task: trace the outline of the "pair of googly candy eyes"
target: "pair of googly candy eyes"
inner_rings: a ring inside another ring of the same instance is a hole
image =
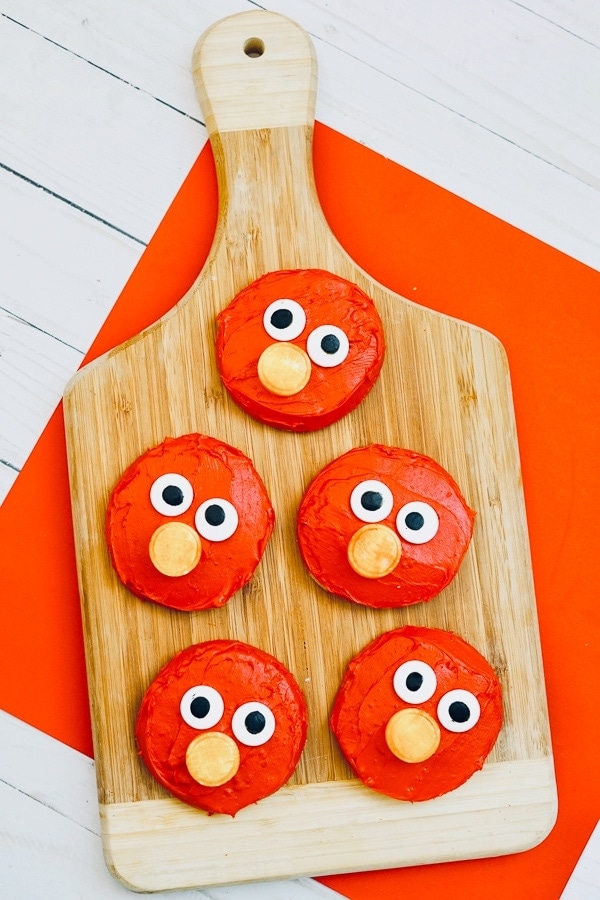
[[[502,723],[501,689],[494,672],[481,654],[451,632],[407,626],[380,636],[352,660],[335,699],[330,724],[351,769],[366,786],[399,800],[426,801],[458,787],[482,766],[495,741]],[[291,673],[273,656],[239,641],[219,640],[197,645],[182,651],[164,667],[147,690],[138,714],[135,734],[141,756],[153,777],[177,798],[207,812],[234,815],[241,809],[274,793],[288,781],[297,765],[307,737],[307,710],[304,697]]]
[[[268,425],[295,431],[312,431],[333,423],[354,409],[366,395],[376,380],[383,362],[385,347],[382,323],[371,299],[354,284],[324,270],[308,269],[268,273],[242,290],[218,316],[216,346],[217,365],[223,384],[237,404],[251,416]]]
[[[274,512],[264,485],[248,457],[231,446],[210,437],[193,434],[167,440],[139,457],[124,473],[112,493],[107,510],[106,533],[113,564],[122,582],[137,596],[177,609],[196,610],[221,606],[250,579],[261,558],[274,526]],[[450,475],[434,459],[403,449],[374,445],[349,451],[323,468],[306,491],[297,516],[297,534],[301,554],[310,573],[327,591],[353,601],[376,607],[396,607],[431,599],[453,579],[470,542],[474,516]]]

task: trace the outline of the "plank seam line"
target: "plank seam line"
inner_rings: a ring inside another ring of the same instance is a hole
[[[1,13],[2,17],[34,34],[56,47],[64,51],[124,84],[146,95],[179,114],[204,127],[206,127],[204,122],[188,113],[135,84],[129,81],[78,53],[50,38],[27,25],[4,13]]]
[[[7,467],[8,468],[17,473],[20,473],[21,469],[11,463],[7,460],[3,459],[0,458],[0,464]]]
[[[129,233],[123,229],[71,200],[34,180],[1,162],[0,163],[0,169],[1,169],[19,178],[29,184],[41,190],[87,216],[119,233],[144,247],[147,247],[147,242]]]
[[[595,49],[600,49],[600,46],[592,41],[587,39],[550,18],[532,9],[523,3],[518,2],[518,0],[508,0],[514,5],[524,10],[530,14],[553,26],[558,29],[592,47]]]
[[[70,822],[80,827],[89,833],[99,838],[99,832],[83,824],[77,819],[70,816],[53,805],[18,787],[5,779],[0,778],[0,783],[33,801],[50,810]]]
[[[83,356],[84,355],[84,351],[77,347],[72,345],[28,320],[16,314],[10,310],[0,305],[0,312],[6,313],[8,317],[15,321],[28,326],[41,333],[55,340],[61,344],[73,350]]]

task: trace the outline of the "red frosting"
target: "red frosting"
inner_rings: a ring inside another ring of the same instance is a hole
[[[140,753],[152,775],[168,790],[182,801],[211,813],[225,813],[233,816],[242,808],[273,793],[286,783],[295,769],[306,741],[307,715],[304,697],[290,672],[274,657],[261,650],[234,640],[216,640],[190,647],[177,655],[166,665],[151,684],[143,699],[136,724],[136,737]],[[181,700],[188,690],[199,685],[207,686],[220,693],[224,706],[222,717],[209,731],[224,733],[236,741],[241,756],[238,771],[230,781],[217,787],[202,786],[190,775],[186,763],[186,749],[200,732],[185,722],[180,711]],[[270,709],[275,719],[275,730],[267,742],[259,746],[247,746],[237,739],[232,728],[232,716],[241,705],[256,700]]]
[[[501,688],[493,669],[478,651],[454,634],[440,630],[407,626],[380,636],[352,660],[335,700],[331,718],[331,726],[345,756],[356,775],[369,787],[400,800],[420,801],[430,799],[455,789],[481,768],[497,737],[502,724]],[[388,747],[385,737],[387,723],[396,711],[412,707],[425,710],[439,723],[441,739],[436,752],[424,762],[405,762],[395,756]],[[425,702],[413,705],[400,699],[393,686],[394,674],[401,664],[416,660],[427,663],[435,673],[436,686],[433,695]],[[457,689],[470,692],[479,702],[480,718],[471,730],[455,734],[439,722],[438,705],[444,694]]]
[[[374,384],[383,362],[384,339],[381,321],[372,300],[355,285],[324,270],[273,271],[246,287],[218,316],[217,362],[223,383],[235,401],[250,415],[267,424],[294,431],[311,431],[333,423],[355,408]],[[262,317],[270,303],[283,298],[292,299],[301,305],[306,315],[306,324],[301,334],[289,342],[306,350],[308,336],[319,326],[331,325],[343,330],[349,341],[349,351],[345,360],[335,367],[325,368],[312,361],[310,380],[299,393],[286,397],[273,394],[262,385],[257,374],[258,359],[264,350],[276,342],[265,330]]]
[[[106,533],[113,564],[122,582],[137,596],[180,610],[195,610],[221,606],[250,579],[261,558],[273,528],[274,513],[263,483],[249,459],[238,450],[213,438],[193,434],[167,440],[142,455],[125,471],[112,493],[107,510]],[[149,553],[150,541],[157,528],[168,522],[183,522],[196,530],[195,515],[201,503],[212,498],[221,498],[233,504],[240,518],[237,530],[227,540],[216,542],[201,536],[201,557],[196,567],[188,574],[175,577],[163,574],[153,565]],[[175,473],[188,480],[193,491],[193,500],[186,512],[176,516],[165,516],[155,509],[150,500],[151,488],[158,476]]]
[[[297,531],[300,548],[305,564],[317,582],[330,592],[356,602],[378,608],[402,606],[428,600],[438,594],[454,577],[470,542],[475,514],[470,510],[450,474],[431,458],[412,451],[379,445],[350,450],[323,468],[306,491],[298,513]],[[388,574],[376,579],[366,578],[356,572],[348,562],[348,545],[351,538],[364,524],[351,510],[350,497],[354,488],[363,481],[373,479],[384,483],[393,495],[393,508],[381,523],[397,533],[396,517],[402,507],[414,501],[422,501],[434,509],[439,519],[439,528],[434,537],[426,543],[411,543],[400,536],[401,556],[397,566]]]

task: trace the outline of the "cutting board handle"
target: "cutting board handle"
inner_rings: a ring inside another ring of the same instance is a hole
[[[302,28],[284,16],[262,10],[253,10],[222,19],[206,31],[197,42],[193,56],[193,74],[206,125],[210,136],[216,133],[308,125],[313,125],[316,91],[317,69],[316,56],[311,40]]]

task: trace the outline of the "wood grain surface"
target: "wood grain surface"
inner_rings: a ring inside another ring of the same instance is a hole
[[[420,307],[386,290],[355,265],[333,238],[320,210],[313,183],[311,149],[316,73],[313,47],[301,28],[274,14],[257,11],[223,20],[200,39],[194,61],[195,77],[216,158],[221,205],[214,243],[203,272],[179,305],[147,331],[81,370],[66,389],[65,410],[75,529],[106,858],[122,879],[140,890],[399,865],[517,851],[540,841],[554,823],[556,800],[518,452],[507,364],[503,348],[491,334]],[[376,796],[354,781],[327,727],[330,705],[349,659],[378,634],[407,622],[454,630],[484,653],[503,681],[506,722],[486,767],[462,788],[437,801],[411,806]],[[196,641],[233,636],[269,651],[292,670],[306,694],[310,712],[309,742],[289,788],[230,819],[209,817],[170,798],[148,775],[136,752],[132,729],[141,696],[157,672],[175,653]],[[250,456],[264,480],[277,514],[276,530],[253,580],[222,609],[188,615],[136,600],[121,584],[112,568],[103,533],[108,496],[122,472],[136,457],[165,438],[195,431],[225,440]],[[301,563],[295,539],[295,515],[305,487],[323,465],[346,450],[373,442],[407,447],[432,456],[451,472],[477,516],[474,539],[456,580],[433,602],[402,610],[371,610],[334,598],[317,586]],[[386,330],[387,355],[378,383],[355,412],[321,432],[296,435],[267,428],[244,415],[223,389],[214,363],[215,316],[242,287],[269,270],[312,267],[330,270],[356,283],[374,299]],[[265,53],[256,60],[242,53],[246,39],[264,37]]]

